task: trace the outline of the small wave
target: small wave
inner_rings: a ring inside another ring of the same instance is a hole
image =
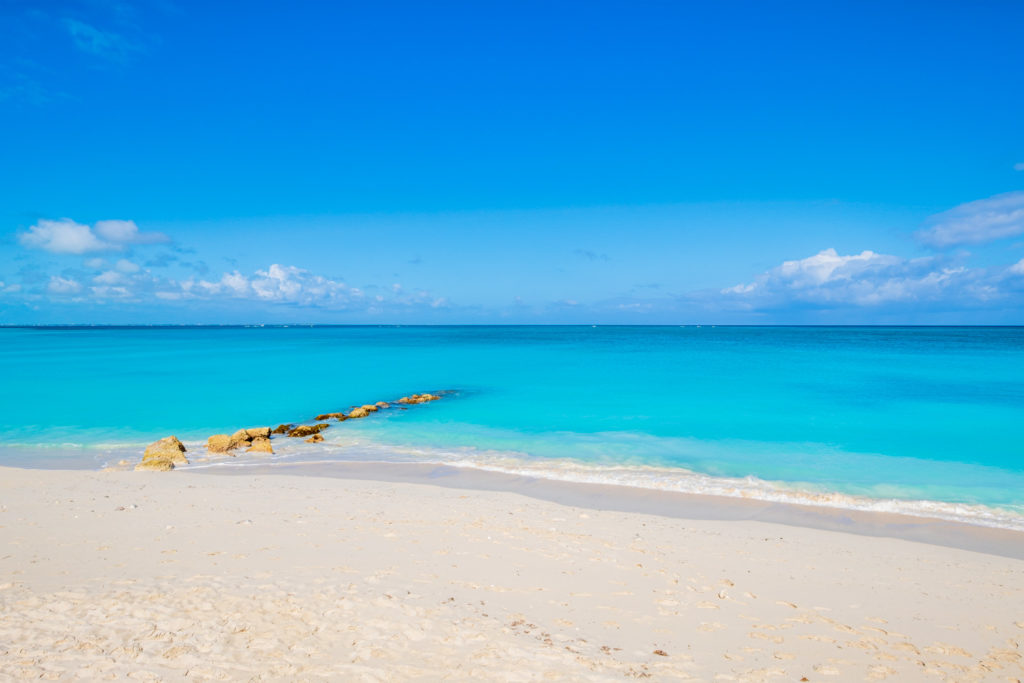
[[[431,464],[573,483],[610,485],[689,494],[706,495],[851,510],[902,514],[1020,531],[1024,531],[1024,508],[1000,508],[983,505],[918,499],[881,498],[824,490],[819,484],[769,481],[753,477],[739,478],[707,475],[679,467],[599,464],[588,463],[570,458],[537,458],[524,453],[476,449],[471,447],[448,449],[382,444],[363,438],[335,438],[319,444],[283,441],[274,456],[251,459],[232,458],[191,465],[185,469],[227,466],[239,467],[265,465],[275,463],[313,465],[335,462]]]

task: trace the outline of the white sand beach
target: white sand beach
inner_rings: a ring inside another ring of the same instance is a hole
[[[759,681],[893,680],[1014,681],[1024,679],[1024,534],[977,532],[999,555],[930,543],[753,520],[697,519],[608,508],[594,495],[587,505],[567,505],[518,493],[405,482],[295,475],[53,471],[2,468],[0,472],[0,678],[262,680],[611,680],[629,678]]]

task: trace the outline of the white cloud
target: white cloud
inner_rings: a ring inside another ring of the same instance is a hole
[[[896,302],[952,300],[985,301],[999,296],[998,280],[982,270],[944,264],[932,258],[905,260],[895,256],[866,251],[853,255],[841,256],[833,249],[826,249],[810,257],[786,262],[766,272],[750,283],[742,283],[720,291],[732,301],[742,303],[751,308],[770,308],[798,303],[828,306],[875,306]]]
[[[93,282],[102,285],[111,285],[120,283],[124,281],[125,277],[123,274],[112,270],[108,270],[93,278]]]
[[[52,294],[59,295],[71,295],[79,293],[82,288],[81,284],[73,279],[52,275],[47,286],[47,291]]]
[[[95,251],[99,251],[112,248],[94,235],[89,226],[77,223],[69,219],[65,218],[58,220],[41,219],[26,232],[19,234],[18,238],[22,245],[29,248],[38,248],[54,253],[80,254]]]
[[[140,266],[126,259],[119,259],[115,265],[115,268],[122,273],[135,273],[140,270]]]
[[[1024,275],[1024,258],[1023,258],[1008,269],[1010,273],[1017,275]]]
[[[926,223],[926,227],[917,232],[917,237],[923,242],[934,247],[948,247],[953,245],[982,243],[1013,236],[1024,233],[1024,191],[1016,191],[993,196],[989,198],[966,203],[931,217]]]
[[[130,220],[102,220],[96,222],[94,228],[97,235],[108,242],[119,244],[150,244],[165,243],[171,240],[161,232],[140,232],[135,222]]]
[[[86,260],[84,263],[85,266],[90,268],[97,269],[101,269],[105,267],[107,262],[102,258],[96,257]]]
[[[132,221],[112,220],[98,221],[93,228],[66,218],[57,220],[41,219],[26,232],[19,234],[18,239],[23,246],[63,254],[82,254],[90,252],[123,249],[125,245],[135,245],[165,243],[171,240],[165,235],[158,232],[139,232],[137,225]],[[104,266],[100,259],[91,259],[86,263],[90,267],[99,268]]]

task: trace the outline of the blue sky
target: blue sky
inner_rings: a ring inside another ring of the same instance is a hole
[[[175,0],[8,1],[0,6],[0,323],[488,323],[1024,323],[1024,51],[1019,44],[1024,8],[1020,2],[838,3],[260,3],[204,3]]]

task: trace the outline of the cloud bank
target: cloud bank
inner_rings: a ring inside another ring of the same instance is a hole
[[[1024,273],[1024,260],[1004,269],[971,268],[934,257],[910,259],[867,251],[851,255],[841,255],[834,249],[830,248],[803,259],[787,261],[750,281],[720,290],[726,301],[751,309],[778,309],[794,303],[823,307],[877,307],[887,304],[937,302],[967,306],[982,306],[1010,295],[1016,288],[1013,278]]]

